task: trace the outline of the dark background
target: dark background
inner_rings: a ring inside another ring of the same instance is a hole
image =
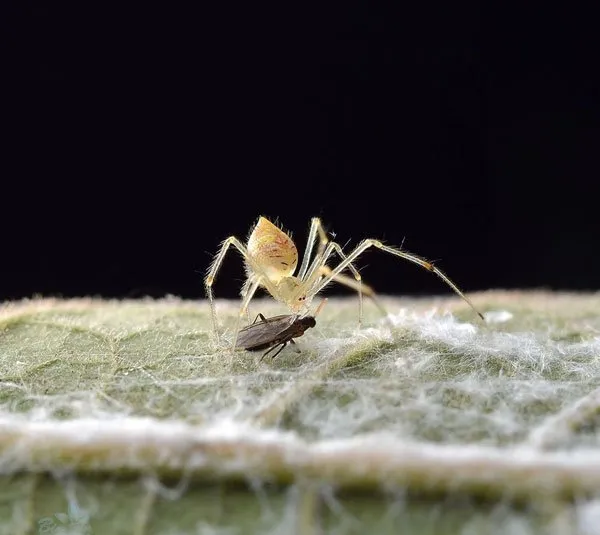
[[[0,300],[42,295],[160,296],[169,293],[195,298],[203,296],[202,277],[221,240],[232,234],[245,238],[259,214],[278,219],[303,248],[311,216],[319,215],[347,251],[363,237],[376,237],[432,259],[466,291],[500,288],[600,289],[598,194],[599,93],[596,16],[566,7],[494,12],[487,6],[436,1],[382,10],[372,6],[307,9],[298,4],[266,8],[248,4],[151,5],[33,4],[4,8],[10,56],[3,66],[5,144],[2,168],[2,253],[0,259]],[[438,279],[411,265],[373,249],[358,261],[366,280],[382,293],[450,293]],[[217,297],[235,297],[242,280],[241,260],[232,252],[215,287]]]

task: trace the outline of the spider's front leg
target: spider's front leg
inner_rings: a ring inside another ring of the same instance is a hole
[[[322,256],[326,246],[329,242],[329,238],[326,231],[324,229],[319,217],[312,217],[306,247],[301,266],[298,272],[297,277],[302,280],[305,279],[306,274],[310,264],[310,260],[314,247],[317,236],[318,234],[320,241],[319,246],[315,258]]]
[[[217,344],[221,343],[218,328],[218,321],[212,288],[223,262],[226,254],[231,246],[235,247],[240,253],[248,264],[252,266],[254,263],[250,257],[247,249],[239,239],[235,236],[231,236],[222,242],[219,252],[215,255],[204,281],[206,294],[208,299],[211,312],[213,331]]]

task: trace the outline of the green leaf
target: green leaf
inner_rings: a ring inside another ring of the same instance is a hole
[[[600,445],[596,431],[600,404],[600,296],[596,294],[553,294],[541,292],[485,292],[471,297],[490,321],[482,323],[465,304],[455,299],[382,298],[390,314],[388,321],[366,303],[363,325],[359,329],[357,299],[331,299],[317,320],[317,326],[297,340],[300,353],[288,346],[275,360],[214,345],[208,304],[175,299],[126,301],[40,299],[7,304],[0,308],[0,455],[3,476],[0,483],[0,532],[13,533],[111,533],[159,534],[182,533],[398,533],[400,528],[412,533],[509,532],[545,532],[555,529],[584,529],[594,514],[593,504],[575,500],[600,492]],[[237,315],[238,302],[221,301],[217,311],[230,339]],[[256,300],[252,310],[270,316],[284,312],[269,300]],[[522,503],[536,504],[525,511],[515,507]]]

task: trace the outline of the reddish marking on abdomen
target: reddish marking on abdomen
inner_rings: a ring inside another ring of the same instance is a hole
[[[274,243],[283,247],[289,248],[289,245],[291,240],[284,234],[279,234],[277,235],[276,235],[273,241]]]

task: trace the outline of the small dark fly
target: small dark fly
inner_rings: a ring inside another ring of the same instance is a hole
[[[247,326],[239,331],[238,338],[238,347],[250,351],[258,351],[267,349],[260,360],[277,348],[277,350],[271,357],[273,358],[278,355],[288,343],[295,344],[294,338],[302,336],[307,329],[315,327],[316,323],[316,318],[328,299],[323,299],[319,306],[315,310],[314,315],[299,316],[299,314],[283,315],[274,316],[270,318],[265,318],[263,314],[258,314],[253,324]],[[258,322],[259,317],[261,321]]]
[[[281,352],[288,343],[295,343],[293,339],[302,336],[306,330],[315,326],[316,321],[314,316],[284,315],[280,315],[269,318],[265,318],[262,314],[258,314],[255,322],[241,329],[238,336],[237,347],[250,351],[258,351],[268,349],[261,358],[261,360],[275,349],[279,348],[272,356],[272,360]],[[256,321],[260,318],[260,322]]]

